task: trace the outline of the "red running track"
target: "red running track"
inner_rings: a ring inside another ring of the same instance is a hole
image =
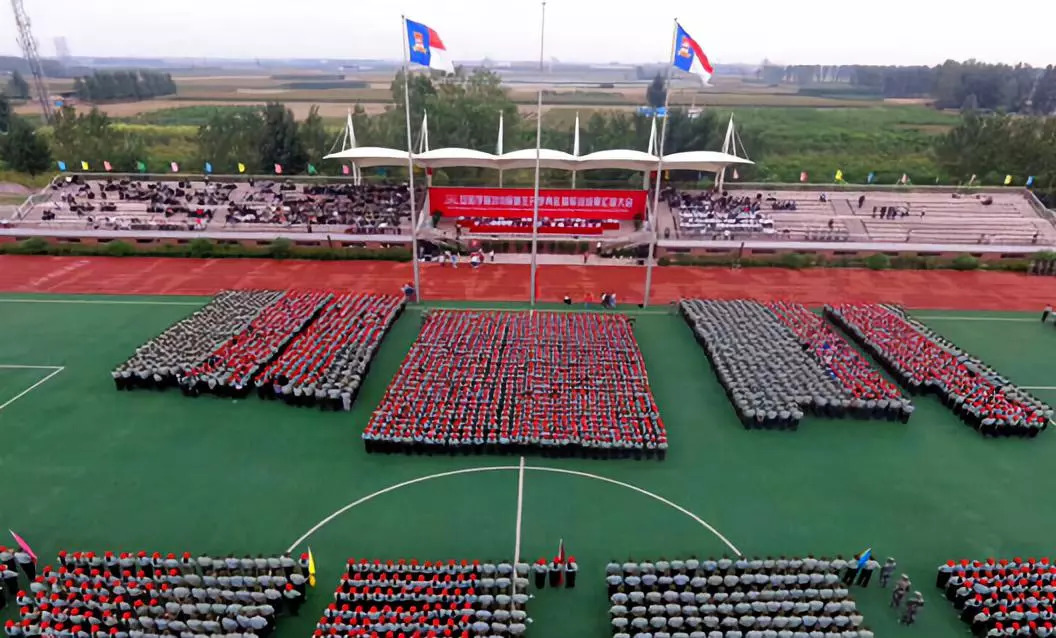
[[[861,269],[813,269],[807,270],[656,267],[651,303],[666,303],[688,296],[716,298],[752,298],[760,300],[789,300],[812,306],[838,302],[884,302],[924,309],[999,310],[1035,311],[1056,300],[1056,277],[1036,277],[1006,272],[894,271],[877,272]],[[413,278],[410,263],[358,261],[280,261],[253,259],[93,258],[4,255],[0,257],[0,291],[14,293],[112,294],[131,295],[211,295],[223,289],[258,288],[321,288],[393,293]],[[525,301],[529,298],[529,266],[488,263],[477,270],[428,264],[422,267],[423,298],[432,300]],[[637,303],[643,299],[645,267],[633,266],[561,266],[540,266],[538,273],[538,300],[558,301],[568,293],[579,303],[588,292],[596,298],[603,291],[616,293],[620,303]]]

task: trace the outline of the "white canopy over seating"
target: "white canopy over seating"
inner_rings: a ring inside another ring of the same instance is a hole
[[[658,159],[655,155],[631,149],[616,149],[601,151],[578,157],[552,149],[539,149],[541,168],[581,171],[603,169],[619,169],[646,172],[655,170]],[[427,168],[474,167],[503,170],[535,167],[536,149],[525,149],[499,155],[463,148],[440,148],[413,155],[415,164]],[[751,161],[734,155],[713,151],[691,151],[665,156],[663,169],[717,172],[728,165],[753,165]],[[323,158],[350,161],[360,167],[393,166],[406,166],[407,151],[378,147],[360,147],[333,153]]]

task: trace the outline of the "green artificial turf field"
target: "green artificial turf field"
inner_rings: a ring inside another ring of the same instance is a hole
[[[367,495],[418,477],[476,467],[507,466],[514,468],[437,477],[379,495],[330,520],[309,538],[319,566],[319,584],[298,618],[281,621],[279,637],[308,636],[348,558],[513,558],[518,490],[518,458],[367,456],[358,435],[420,327],[420,310],[406,311],[387,338],[351,414],[327,413],[252,399],[186,398],[174,391],[117,393],[108,371],[206,298],[2,297],[0,303],[0,463],[7,478],[0,524],[23,534],[46,563],[59,549],[271,553],[281,552],[325,517]],[[670,501],[662,502],[622,486],[579,475],[528,469],[524,475],[521,552],[524,561],[554,554],[561,537],[581,566],[576,590],[544,590],[529,604],[530,636],[602,638],[609,635],[603,568],[607,560],[730,553],[719,538],[672,505],[680,506],[714,527],[746,555],[852,554],[870,545],[879,559],[894,555],[929,603],[911,629],[898,629],[883,590],[855,590],[868,624],[881,636],[900,633],[940,638],[967,631],[933,585],[935,566],[949,558],[1052,554],[1056,514],[1051,497],[1056,481],[1051,469],[1056,433],[1047,430],[1037,440],[985,440],[955,418],[935,398],[920,398],[911,424],[806,419],[798,432],[744,431],[686,325],[671,312],[655,310],[638,314],[635,329],[672,445],[666,462],[527,459],[527,466],[584,472],[631,484]],[[1056,357],[1056,331],[1026,314],[927,313],[927,323],[1025,386],[1052,386],[1046,365]],[[1056,402],[1056,389],[1036,391],[1041,398]],[[12,402],[15,397],[54,372],[53,376]]]

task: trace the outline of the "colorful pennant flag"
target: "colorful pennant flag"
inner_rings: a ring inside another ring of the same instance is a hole
[[[317,174],[317,170],[315,166],[313,164],[309,163],[307,167],[307,171],[309,175],[315,175]]]
[[[37,555],[33,551],[25,540],[21,536],[9,529],[9,532],[13,538],[23,551],[30,555],[34,562],[38,561],[37,560]]]
[[[342,174],[345,175],[349,175],[351,171],[349,165],[343,165],[342,168]]]
[[[310,586],[315,587],[316,585],[316,567],[313,554],[310,547],[308,549],[308,561],[309,583]]]
[[[867,177],[867,182],[868,184],[872,184],[875,180],[876,177],[875,172],[870,172]]]
[[[67,166],[65,162],[63,161],[57,161],[57,165],[59,170],[61,171],[65,171],[67,170]]]
[[[735,180],[739,179],[739,174],[736,168],[733,171],[732,178]]]
[[[1008,185],[1012,184],[1013,180],[1013,176],[1011,174],[1007,174],[1004,180],[1004,185]]]
[[[137,171],[141,172],[146,172],[147,168],[147,166],[145,162],[141,161],[137,161],[136,164]]]
[[[566,556],[564,543],[563,538],[559,540],[559,545],[558,549],[557,558],[558,562],[563,564],[565,562]]]
[[[211,163],[210,162],[206,162],[204,166],[204,169],[205,173],[210,174],[213,172],[213,167]]]
[[[863,569],[865,565],[871,557],[871,548],[868,548],[859,555],[858,561],[856,567],[859,570]]]
[[[900,184],[904,185],[908,183],[909,181],[908,175],[904,173],[900,179]]]
[[[808,174],[806,171],[802,171],[800,175],[800,182],[804,182],[804,183],[808,181]]]
[[[110,162],[108,161],[104,161],[103,164],[104,170],[108,172],[112,171],[112,166]]]
[[[276,163],[275,165],[274,163],[274,170],[275,174],[281,175],[283,171],[281,164]]]
[[[89,163],[86,161],[81,161],[81,167],[83,171],[87,171],[90,170]]]
[[[835,174],[834,181],[838,183],[842,182],[844,181],[842,169],[837,169]]]
[[[238,165],[238,171],[240,174],[245,173],[246,169],[246,167],[244,163],[239,162]]]
[[[1029,176],[1026,181],[1025,184],[1028,188],[1032,186],[1033,186],[1035,178],[1034,176]]]
[[[179,172],[179,166],[177,162],[174,161],[170,163],[170,168],[172,172]]]

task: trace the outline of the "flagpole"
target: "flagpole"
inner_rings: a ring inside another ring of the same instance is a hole
[[[503,155],[504,148],[503,144],[504,130],[504,116],[503,111],[500,110],[500,117],[499,122],[497,146],[496,150],[498,156]],[[503,175],[504,171],[501,167],[499,170],[499,187],[503,187]]]
[[[542,110],[542,89],[540,88],[538,93],[537,106],[537,126],[533,210],[531,244],[530,289],[530,303],[533,307],[536,302],[537,255],[537,249],[539,214],[540,172],[541,164],[541,132]],[[544,59],[545,12],[546,2],[542,1],[541,7],[540,54],[540,69],[543,69]]]
[[[577,157],[579,156],[579,141],[580,143],[579,130],[580,125],[578,112],[577,110],[575,121],[575,126],[573,146],[573,155]],[[572,189],[576,189],[576,183],[577,171],[573,168],[572,175]]]
[[[408,156],[408,169],[409,201],[411,209],[411,224],[413,283],[416,303],[423,299],[420,286],[419,255],[417,236],[417,216],[415,194],[413,156],[412,152],[413,144],[409,106],[409,47],[406,16],[401,15],[403,43],[403,80],[405,96],[405,116]]]
[[[660,194],[662,178],[662,167],[667,124],[669,117],[668,108],[671,89],[670,83],[678,29],[677,17],[674,21],[671,39],[671,47],[667,62],[667,79],[665,88],[664,115],[662,119],[661,128],[657,151],[657,165],[654,188],[654,194],[652,212],[652,222],[650,232],[650,240],[646,266],[647,266],[643,301],[642,307],[648,307],[652,280],[652,273],[658,235],[658,223]]]

